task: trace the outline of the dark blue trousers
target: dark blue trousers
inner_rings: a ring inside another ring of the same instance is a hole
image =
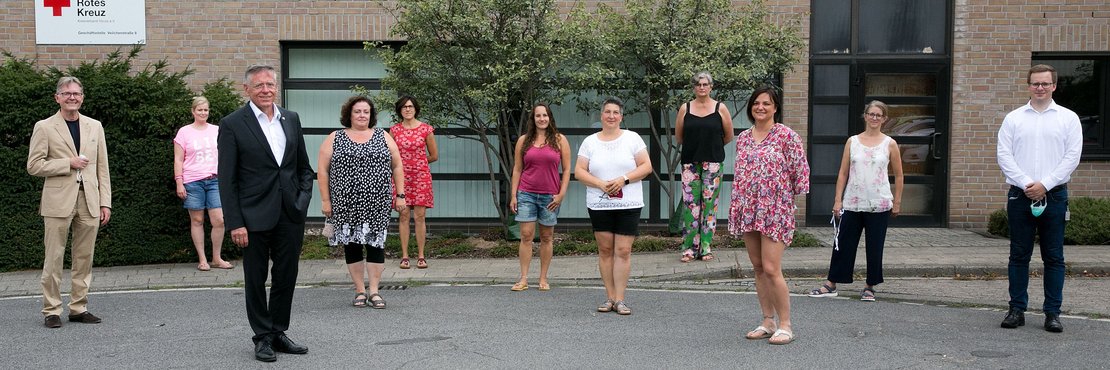
[[[866,251],[866,284],[872,286],[877,285],[883,282],[882,259],[884,244],[891,212],[889,211],[878,213],[845,211],[841,217],[841,223],[837,241],[838,249],[833,251],[829,269],[828,280],[834,283],[852,283],[854,266],[860,237],[866,231],[865,247]]]
[[[1052,189],[1046,194],[1047,207],[1039,218],[1032,215],[1030,207],[1032,200],[1025,196],[1023,189],[1012,186],[1008,193],[1007,212],[1010,231],[1010,251],[1008,268],[1010,307],[1022,311],[1027,310],[1028,300],[1029,268],[1035,237],[1039,234],[1041,257],[1044,263],[1044,297],[1043,312],[1051,314],[1061,313],[1062,293],[1065,277],[1065,265],[1063,249],[1065,222],[1065,215],[1068,209],[1068,194],[1065,184]]]

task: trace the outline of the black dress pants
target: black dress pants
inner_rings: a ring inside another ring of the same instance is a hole
[[[302,248],[305,227],[304,223],[294,223],[283,213],[275,227],[265,231],[248,231],[248,245],[243,251],[243,261],[245,300],[249,323],[255,335],[252,339],[257,343],[264,338],[278,336],[288,329],[290,321],[291,305],[298,274],[299,258]],[[272,275],[270,294],[267,299],[266,280],[271,271]],[[274,264],[270,270],[271,259]]]

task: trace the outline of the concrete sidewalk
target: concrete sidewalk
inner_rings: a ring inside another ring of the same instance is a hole
[[[966,230],[922,229],[890,229],[884,254],[884,272],[887,277],[952,277],[962,275],[1005,277],[1008,254],[1008,240],[989,238]],[[92,291],[228,286],[242,285],[242,271],[238,265],[232,270],[197,271],[193,263],[94,268]],[[633,254],[631,279],[635,282],[697,281],[751,277],[751,267],[744,249],[717,249],[715,261],[680,263],[676,252]],[[402,285],[409,282],[464,283],[511,283],[517,280],[520,272],[519,263],[516,258],[490,259],[429,259],[430,269],[398,269],[396,259],[387,260],[382,285]],[[793,280],[823,276],[827,271],[831,249],[825,248],[790,248],[785,251],[783,266],[785,274]],[[553,284],[593,283],[599,279],[596,256],[554,257],[549,274]],[[307,285],[332,284],[350,284],[347,268],[341,259],[302,260],[298,282]],[[1110,246],[1065,246],[1065,255],[1071,272],[1078,273],[1085,271],[1104,274],[1110,270]],[[40,270],[0,273],[0,297],[41,295]],[[807,228],[803,230],[827,243],[832,237],[832,228]],[[538,274],[538,258],[534,258],[530,270],[530,281],[535,284]],[[858,271],[862,273],[865,262],[861,245],[857,260]],[[1035,272],[1041,269],[1039,254],[1035,251],[1031,267]],[[69,291],[68,271],[63,278],[63,291]]]

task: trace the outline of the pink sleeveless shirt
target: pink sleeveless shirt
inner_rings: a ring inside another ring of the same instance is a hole
[[[548,146],[538,148],[533,147],[526,151],[522,159],[523,165],[520,179],[519,190],[531,193],[540,194],[549,194],[553,195],[559,193],[561,183],[559,172],[559,167],[561,163],[561,156],[559,152],[553,148]]]

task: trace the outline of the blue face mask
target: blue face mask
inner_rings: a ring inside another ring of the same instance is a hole
[[[1042,215],[1047,206],[1047,197],[1039,201],[1035,201],[1030,205],[1031,211],[1034,217],[1038,217]]]

